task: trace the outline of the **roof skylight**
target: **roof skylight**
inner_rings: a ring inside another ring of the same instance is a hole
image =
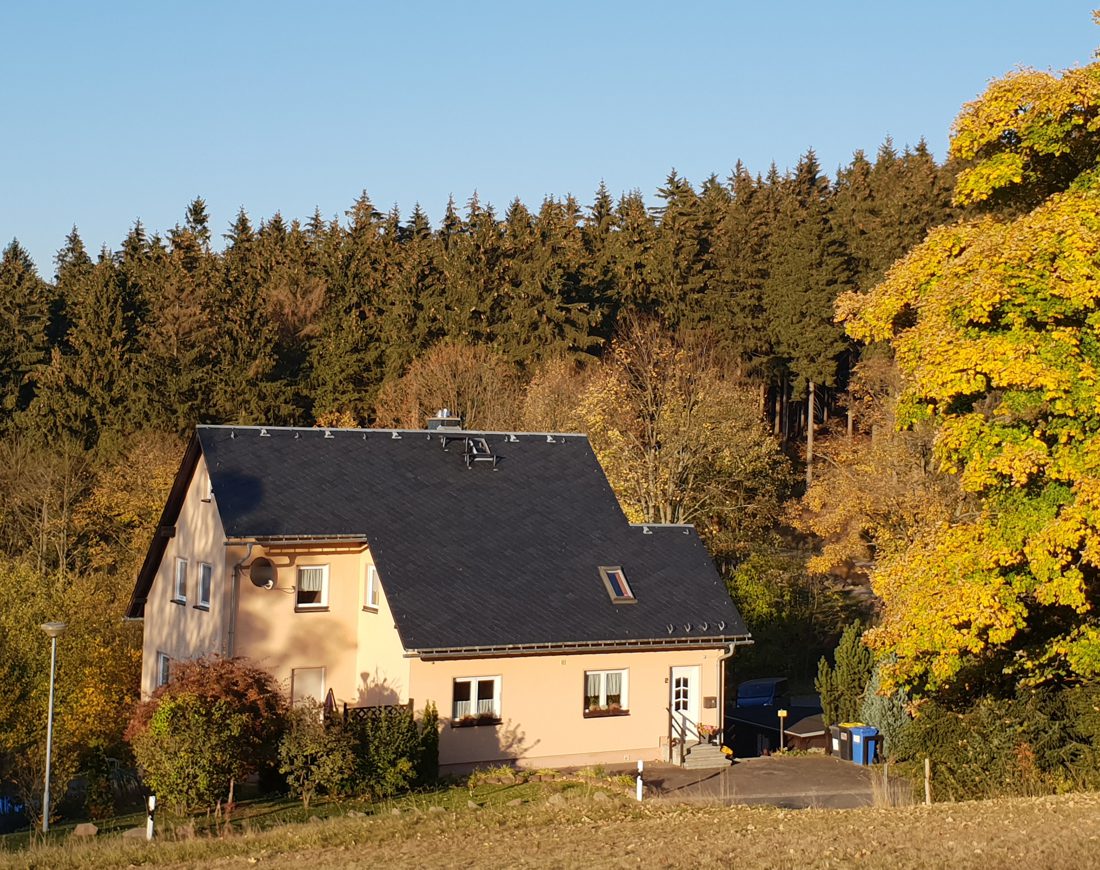
[[[598,570],[613,603],[617,604],[636,603],[636,598],[626,578],[624,570],[621,566],[601,566]]]

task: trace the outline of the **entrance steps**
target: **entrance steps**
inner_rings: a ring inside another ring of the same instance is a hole
[[[697,743],[688,749],[683,766],[686,769],[711,769],[729,767],[731,762],[729,757],[724,754],[720,746],[707,743]]]

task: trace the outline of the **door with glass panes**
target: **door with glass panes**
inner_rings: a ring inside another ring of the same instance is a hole
[[[700,716],[699,706],[700,670],[698,666],[672,667],[670,678],[670,708],[674,722],[674,733],[683,734],[686,740],[698,740],[698,732],[697,728]]]

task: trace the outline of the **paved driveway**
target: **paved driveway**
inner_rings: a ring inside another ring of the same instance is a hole
[[[716,770],[686,770],[672,765],[648,764],[644,776],[648,788],[660,798],[689,801],[718,801],[731,804],[766,804],[789,808],[847,808],[870,805],[872,801],[872,776],[880,771],[830,757],[810,756],[753,758],[739,761],[729,767]]]

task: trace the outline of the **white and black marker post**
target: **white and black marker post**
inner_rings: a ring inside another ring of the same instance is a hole
[[[156,795],[151,793],[147,797],[147,814],[146,839],[151,842],[154,838],[154,819],[157,800]]]
[[[637,763],[636,790],[636,797],[637,801],[641,802],[643,798],[643,778],[644,762],[640,758]]]

